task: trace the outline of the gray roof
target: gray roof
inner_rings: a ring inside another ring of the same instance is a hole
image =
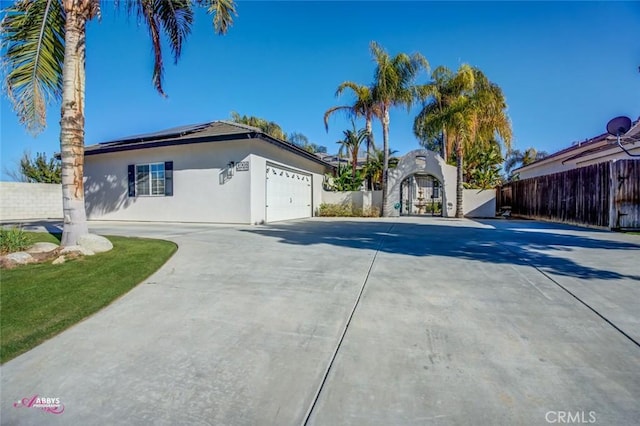
[[[240,140],[249,138],[260,139],[313,161],[328,167],[332,167],[329,163],[299,147],[291,143],[273,137],[254,127],[226,121],[220,120],[205,123],[176,127],[156,132],[130,136],[85,147],[85,155],[94,155],[106,153],[141,149],[165,146],[222,141]]]
[[[566,158],[562,163],[587,155],[609,149],[610,145],[609,144],[602,146],[602,141],[609,141],[615,138],[606,132],[597,136],[553,153],[539,160],[537,160],[525,166],[521,166],[512,170],[514,172],[529,168],[540,163],[546,162],[564,154],[574,151],[582,150],[589,145],[590,148],[570,157]],[[622,144],[635,142],[638,138],[637,135],[640,135],[640,116],[633,124],[631,128],[622,138]]]

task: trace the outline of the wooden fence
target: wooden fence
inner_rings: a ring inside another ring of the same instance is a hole
[[[497,211],[509,209],[513,215],[531,218],[615,229],[640,229],[640,160],[618,160],[613,162],[605,162],[563,172],[511,182],[497,189]]]

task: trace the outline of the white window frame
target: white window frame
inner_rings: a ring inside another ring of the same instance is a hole
[[[135,178],[135,186],[136,196],[147,197],[166,197],[166,177],[165,162],[155,162],[153,163],[145,163],[135,164],[135,170],[134,168]],[[162,168],[163,181],[163,190],[161,194],[153,194],[153,187],[152,166],[158,166],[159,164]],[[149,168],[148,175],[149,179],[148,181],[149,193],[145,194],[141,194],[138,182],[138,168],[146,166]]]

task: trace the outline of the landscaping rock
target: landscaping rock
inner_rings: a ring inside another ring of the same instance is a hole
[[[66,261],[65,256],[61,255],[52,262],[53,265],[63,264]]]
[[[60,254],[76,253],[79,253],[83,255],[90,256],[95,254],[95,252],[85,247],[78,245],[73,245],[71,246],[67,246],[62,248],[60,252]]]
[[[81,236],[78,240],[78,245],[79,245],[92,251],[95,253],[99,253],[103,252],[110,251],[113,247],[112,243],[106,238],[98,235],[91,234]]]
[[[17,264],[25,264],[30,263],[34,261],[34,258],[29,253],[25,252],[13,252],[15,253],[10,253],[5,256],[5,258]]]
[[[0,268],[3,269],[12,269],[16,267],[17,265],[15,262],[7,258],[5,257],[7,256],[1,256],[0,259]]]
[[[26,251],[31,254],[38,253],[47,253],[55,250],[59,247],[57,244],[46,242],[39,242],[34,244]]]

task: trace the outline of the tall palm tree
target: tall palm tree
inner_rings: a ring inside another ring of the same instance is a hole
[[[418,53],[409,56],[403,52],[392,57],[376,42],[372,40],[370,48],[375,63],[374,82],[372,88],[372,99],[379,107],[382,119],[384,160],[383,164],[382,205],[382,215],[386,217],[389,213],[386,208],[388,185],[387,185],[389,162],[389,139],[390,109],[396,106],[406,106],[409,111],[416,96],[415,79],[421,70],[428,69],[429,65],[425,57]]]
[[[537,151],[535,148],[531,147],[523,151],[517,150],[510,150],[507,154],[505,161],[505,172],[509,177],[513,169],[527,165],[544,158],[550,155],[544,151]]]
[[[339,158],[345,151],[351,157],[352,173],[352,178],[355,180],[358,162],[358,156],[360,147],[362,144],[368,137],[368,133],[366,129],[357,130],[354,122],[352,119],[352,125],[353,129],[343,131],[344,139],[337,142],[340,146],[339,153],[338,152]]]
[[[329,117],[338,112],[346,113],[349,118],[365,118],[365,129],[367,132],[367,160],[375,148],[374,138],[372,124],[374,118],[382,118],[377,104],[373,102],[372,94],[370,87],[349,81],[345,81],[338,86],[335,94],[337,98],[342,95],[346,89],[350,89],[354,93],[355,97],[353,104],[333,107],[328,109],[324,115],[324,120],[325,128],[328,132]]]
[[[63,246],[76,244],[79,237],[88,233],[84,200],[83,176],[85,127],[84,118],[85,90],[86,24],[99,15],[102,3],[98,0],[17,0],[3,10],[4,16],[0,31],[4,55],[6,91],[13,104],[20,121],[35,135],[41,132],[46,124],[46,106],[50,100],[61,100],[60,141],[62,168],[62,177],[64,228],[61,242]],[[219,34],[224,34],[232,23],[235,7],[233,0],[123,0],[114,2],[116,7],[123,7],[148,27],[154,53],[153,83],[159,93],[165,97],[162,84],[164,71],[161,37],[166,37],[175,61],[180,57],[183,42],[191,30],[194,5],[204,6],[213,17],[214,30]]]
[[[456,198],[456,217],[463,217],[463,205],[464,157],[465,149],[474,144],[485,149],[491,149],[491,144],[499,140],[509,149],[512,136],[511,124],[506,112],[507,105],[501,89],[487,78],[479,69],[464,65],[457,71],[458,75],[450,79],[457,94],[451,98],[449,105],[440,109],[433,108],[427,111],[422,111],[414,126],[428,135],[443,131],[447,133],[448,142],[455,150],[457,173]]]
[[[443,65],[434,69],[429,83],[417,87],[418,99],[423,102],[423,107],[414,122],[414,133],[423,146],[432,145],[439,146],[443,158],[446,162],[453,147],[454,138],[449,136],[446,126],[441,128],[434,127],[431,122],[432,117],[440,115],[455,102],[462,93],[472,89],[473,81],[473,70],[467,65],[462,65],[456,74]]]

